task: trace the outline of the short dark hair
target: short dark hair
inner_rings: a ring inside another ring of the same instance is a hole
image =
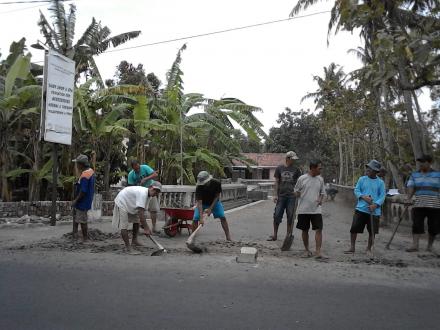
[[[135,165],[139,164],[139,161],[136,159],[132,159],[131,162],[131,166],[133,167]]]
[[[316,168],[320,165],[318,164],[322,164],[321,160],[317,159],[313,159],[315,160],[311,160],[309,163],[309,168],[311,169]]]

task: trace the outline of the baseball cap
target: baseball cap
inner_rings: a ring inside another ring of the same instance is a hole
[[[155,181],[148,187],[150,187],[156,190],[162,191],[162,185],[159,181]]]
[[[431,155],[423,154],[421,157],[417,158],[417,161],[424,162],[429,162],[431,163],[433,159]]]
[[[72,160],[72,162],[79,163],[85,165],[89,165],[89,160],[87,156],[83,154],[81,154],[76,157],[76,158]]]
[[[295,152],[293,151],[288,151],[286,154],[286,158],[293,159],[299,159],[299,158]]]

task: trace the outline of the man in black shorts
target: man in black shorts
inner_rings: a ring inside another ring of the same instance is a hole
[[[357,203],[353,217],[353,221],[350,231],[350,249],[344,252],[348,254],[355,253],[355,246],[358,233],[363,233],[366,225],[369,235],[367,249],[367,254],[372,253],[372,248],[374,236],[379,233],[379,221],[381,213],[381,206],[383,205],[385,198],[385,183],[376,175],[380,172],[381,164],[376,160],[372,160],[367,164],[365,166],[367,174],[359,178],[354,190],[354,194],[357,199]],[[371,228],[371,222],[373,222],[373,228]]]
[[[312,224],[312,229],[315,230],[316,254],[316,258],[322,258],[321,252],[322,240],[322,234],[323,224],[321,207],[323,198],[325,193],[324,181],[320,174],[322,166],[319,160],[310,161],[309,168],[309,172],[299,177],[294,189],[295,194],[298,198],[298,217],[297,228],[302,230],[302,237],[305,249],[305,257],[310,257],[313,255],[309,248],[309,236],[308,232],[310,228],[310,224]]]

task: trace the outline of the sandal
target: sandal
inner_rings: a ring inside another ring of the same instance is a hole
[[[277,241],[277,238],[276,238],[272,236],[268,236],[270,237],[266,240],[269,241]]]
[[[413,247],[409,247],[411,248],[408,248],[404,251],[409,252],[418,252],[419,250],[420,249]]]

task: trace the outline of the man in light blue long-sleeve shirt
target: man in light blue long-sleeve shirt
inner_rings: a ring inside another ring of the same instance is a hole
[[[369,233],[367,252],[371,252],[371,248],[373,243],[373,235],[378,234],[379,224],[379,220],[381,213],[381,206],[384,202],[386,193],[384,182],[377,175],[382,165],[377,160],[371,160],[366,166],[366,175],[359,178],[355,188],[354,193],[357,199],[357,203],[350,232],[351,234],[351,248],[345,253],[354,253],[356,240],[358,232],[362,234],[366,225]],[[373,232],[371,229],[371,215],[373,218]]]

